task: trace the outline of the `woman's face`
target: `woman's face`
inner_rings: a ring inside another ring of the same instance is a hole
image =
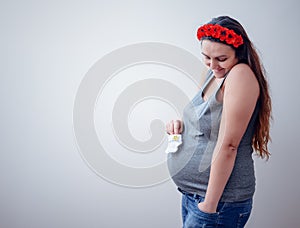
[[[208,40],[203,40],[202,43],[202,53],[205,65],[209,67],[213,72],[215,77],[218,78],[222,78],[234,65],[238,63],[238,60],[235,55],[235,50],[231,47],[228,45]]]

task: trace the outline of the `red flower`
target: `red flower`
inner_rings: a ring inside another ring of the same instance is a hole
[[[239,37],[236,37],[236,39],[233,45],[233,46],[237,48],[239,46],[243,44],[243,40],[241,36],[237,36]]]
[[[227,36],[225,41],[227,42],[225,43],[232,44],[230,45],[234,44],[235,40],[236,39],[235,34],[233,30],[228,30],[227,32]]]
[[[211,36],[215,38],[220,38],[221,30],[220,31],[220,26],[216,25],[212,27],[211,32]]]
[[[224,29],[223,28],[220,32],[220,38],[218,38],[222,41],[226,40],[227,36],[226,30]]]
[[[206,24],[198,28],[197,34],[197,38],[200,40],[204,37],[212,37],[218,39],[223,42],[225,42],[230,45],[234,46],[236,48],[243,44],[243,40],[242,36],[235,33],[234,30],[231,30],[227,28],[217,24]]]

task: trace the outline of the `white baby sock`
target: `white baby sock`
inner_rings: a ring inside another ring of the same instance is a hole
[[[168,153],[173,153],[177,151],[178,150],[178,146],[182,144],[182,139],[181,134],[171,134],[173,135],[168,135],[168,146],[165,152]]]

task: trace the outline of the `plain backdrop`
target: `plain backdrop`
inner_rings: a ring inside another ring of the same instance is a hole
[[[273,104],[272,141],[270,145],[271,159],[267,162],[255,158],[257,181],[257,189],[255,195],[253,212],[246,228],[270,227],[275,228],[294,228],[299,227],[300,186],[299,181],[300,165],[299,140],[299,61],[299,2],[295,0],[277,1],[243,1],[235,0],[219,1],[181,0],[121,1],[74,1],[66,0],[56,1],[13,0],[0,2],[0,98],[1,102],[0,125],[0,228],[75,228],[118,227],[145,228],[152,227],[181,228],[180,207],[180,195],[172,181],[145,188],[123,187],[106,181],[89,168],[80,155],[74,135],[72,118],[73,106],[77,90],[83,77],[93,64],[107,53],[130,44],[150,41],[172,44],[184,49],[200,58],[199,46],[195,36],[196,27],[218,15],[230,15],[241,22],[259,51],[268,74]]]

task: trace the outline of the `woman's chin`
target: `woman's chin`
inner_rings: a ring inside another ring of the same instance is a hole
[[[221,70],[217,71],[213,70],[214,76],[217,78],[223,78],[225,74],[224,70]]]

